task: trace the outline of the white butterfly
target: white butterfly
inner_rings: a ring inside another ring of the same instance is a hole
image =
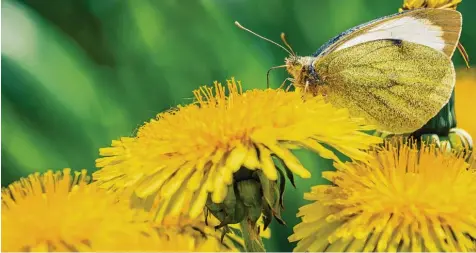
[[[451,58],[458,44],[462,27],[462,16],[458,11],[443,9],[416,9],[377,19],[350,29],[333,38],[310,56],[297,56],[284,39],[282,34],[282,39],[289,50],[278,44],[290,54],[281,67],[285,67],[291,75],[294,86],[315,94],[325,95],[327,100],[336,106],[348,108],[353,116],[364,117],[368,123],[376,125],[378,130],[395,133],[410,133],[420,128],[440,111],[451,96],[455,82],[455,72]]]

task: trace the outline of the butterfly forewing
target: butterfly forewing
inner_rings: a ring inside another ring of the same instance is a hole
[[[362,43],[382,39],[396,39],[411,42],[428,46],[444,53],[449,57],[453,55],[460,37],[462,22],[462,16],[458,11],[443,9],[416,9],[418,10],[409,11],[378,19],[356,27],[352,28],[338,36],[334,38],[316,53],[315,55],[323,56],[335,51],[337,51]]]
[[[455,82],[455,74],[453,65],[450,59],[442,52],[421,44],[406,41],[390,39],[384,39],[362,43],[333,52],[319,59],[314,63],[314,67],[323,84],[328,90],[327,97],[332,104],[350,109],[352,115],[364,117],[370,123],[376,125],[379,130],[395,133],[407,133],[412,132],[420,128],[438,112],[449,101]]]

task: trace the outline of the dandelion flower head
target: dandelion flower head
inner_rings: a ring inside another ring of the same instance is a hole
[[[119,189],[132,186],[139,197],[143,198],[156,194],[161,200],[161,208],[157,214],[157,221],[161,220],[167,215],[178,215],[187,205],[187,214],[192,218],[197,217],[202,212],[210,193],[213,203],[220,203],[224,201],[233,182],[240,180],[235,178],[236,172],[243,168],[252,171],[260,171],[268,180],[277,180],[280,174],[274,163],[274,158],[280,159],[291,172],[307,179],[312,175],[289,150],[302,147],[316,151],[323,157],[338,160],[337,156],[323,144],[333,147],[348,157],[358,160],[368,159],[368,154],[364,150],[377,143],[382,142],[380,138],[360,132],[371,128],[362,125],[363,120],[350,118],[347,110],[334,108],[321,97],[303,100],[299,92],[287,92],[281,89],[253,90],[243,92],[239,83],[229,79],[226,88],[217,82],[213,88],[204,87],[194,92],[197,102],[162,113],[141,127],[135,137],[113,141],[112,146],[100,149],[100,153],[103,157],[98,159],[96,164],[100,169],[93,176],[102,187]]]
[[[476,170],[475,163],[468,163],[468,157],[436,148],[432,145],[425,145],[418,149],[415,144],[395,144],[387,143],[385,147],[369,152],[374,158],[369,165],[357,162],[336,165],[337,172],[325,172],[323,176],[334,185],[322,185],[313,187],[310,193],[305,194],[305,198],[314,202],[300,208],[298,215],[302,218],[302,222],[294,227],[294,234],[290,237],[290,241],[299,241],[294,251],[330,251],[334,252],[345,251],[401,251],[405,252],[414,251],[420,252],[431,251],[473,251],[476,234]]]
[[[146,214],[131,210],[126,202],[120,202],[116,196],[107,192],[93,184],[88,184],[89,180],[85,170],[72,174],[70,169],[65,169],[61,172],[49,171],[43,174],[36,173],[13,183],[6,188],[2,189],[2,251],[135,251],[158,251],[171,249],[166,245],[158,243],[159,237],[145,237],[143,233],[151,233],[149,227],[146,222]]]

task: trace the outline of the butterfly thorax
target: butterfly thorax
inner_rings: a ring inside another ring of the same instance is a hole
[[[315,70],[313,64],[316,58],[317,57],[304,56],[306,57],[296,56],[291,56],[285,59],[286,68],[288,72],[293,78],[293,84],[298,87],[304,87],[315,86],[321,84],[319,76]]]

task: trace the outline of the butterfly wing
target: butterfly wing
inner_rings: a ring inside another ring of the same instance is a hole
[[[359,26],[352,28],[333,38],[319,49],[313,56],[322,57],[332,52],[341,50],[364,42],[382,39],[396,39],[425,45],[442,52],[451,58],[455,50],[460,37],[462,26],[462,17],[459,11],[443,9],[419,9],[400,13],[374,20]]]
[[[455,82],[455,74],[453,63],[444,53],[424,45],[406,41],[386,39],[366,42],[331,53],[324,57],[318,59],[314,64],[314,68],[322,83],[315,88],[327,90],[326,95],[328,100],[335,105],[348,108],[352,115],[363,117],[370,123],[376,125],[379,130],[395,133],[407,133],[412,132],[420,128],[437,113],[449,101]]]

